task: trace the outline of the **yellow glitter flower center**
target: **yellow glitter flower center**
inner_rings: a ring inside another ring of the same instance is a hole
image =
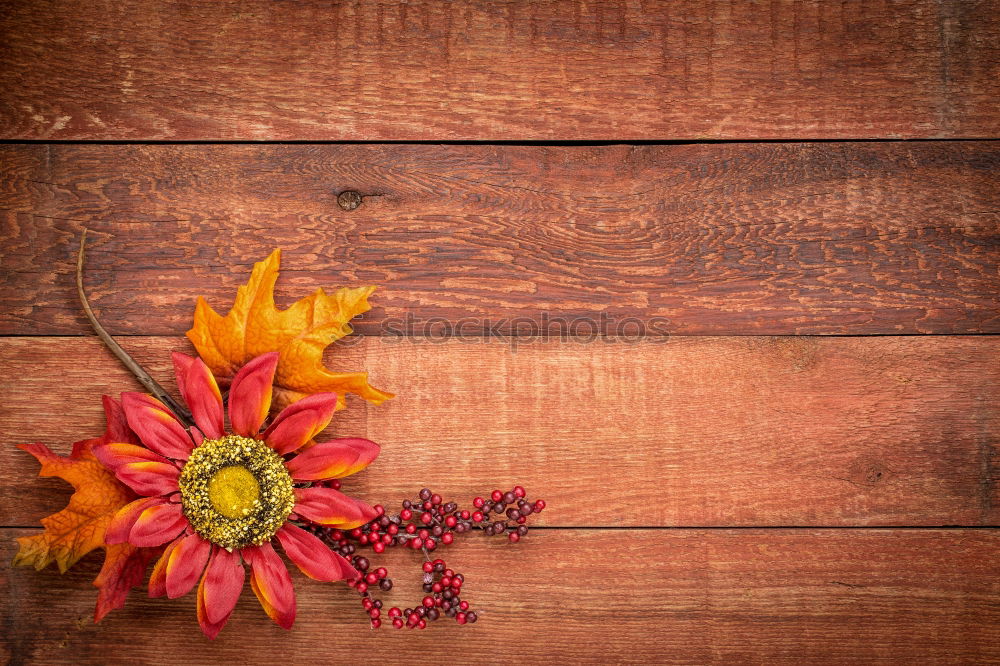
[[[235,435],[228,435],[216,440],[205,440],[191,454],[182,471],[178,482],[184,514],[195,531],[209,541],[230,550],[264,544],[284,524],[294,505],[293,482],[279,454],[259,440]]]
[[[260,487],[255,477],[243,466],[229,466],[221,469],[210,479],[208,490],[209,496],[215,509],[224,516],[231,519],[240,518],[250,513],[259,499],[260,493]]]

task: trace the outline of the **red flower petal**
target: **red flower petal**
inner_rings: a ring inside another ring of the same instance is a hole
[[[151,396],[139,393],[122,393],[122,402],[129,424],[147,447],[169,458],[186,460],[193,447],[192,440],[182,425],[165,405]]]
[[[139,444],[140,442],[128,424],[124,410],[119,402],[109,396],[105,395],[102,398],[107,424],[104,439],[105,442],[123,442],[133,444]]]
[[[175,466],[169,463],[143,461],[123,464],[115,469],[115,477],[138,494],[144,496],[156,496],[169,494],[178,490],[178,480],[180,472]]]
[[[295,451],[323,430],[330,422],[336,408],[337,397],[335,393],[316,393],[294,403],[283,410],[276,416],[274,421],[264,433],[263,438],[266,443],[282,455]]]
[[[216,546],[213,551],[206,570],[199,585],[197,596],[197,616],[203,633],[211,639],[215,638],[229,619],[240,595],[245,577],[245,571],[237,552],[231,552]]]
[[[262,546],[242,549],[242,554],[251,563],[251,587],[268,616],[280,626],[290,630],[295,618],[295,596],[290,575],[280,558],[269,544],[263,544]]]
[[[213,624],[224,623],[233,611],[241,592],[245,578],[245,571],[238,551],[231,552],[216,546],[202,581],[205,587],[206,617]]]
[[[315,445],[299,454],[285,464],[294,481],[314,481],[345,477],[355,473],[366,467],[379,455],[380,447],[372,441],[361,438],[343,438]]]
[[[276,534],[286,554],[304,574],[316,580],[328,582],[344,579],[344,569],[340,561],[344,559],[339,555],[332,552],[319,538],[292,524],[286,523]]]
[[[347,496],[339,491],[329,488],[314,487],[295,489],[296,502],[293,511],[311,521],[326,526],[344,529],[352,529],[372,520],[378,515],[374,509],[365,503]]]
[[[133,545],[141,547],[151,547],[160,545],[177,536],[185,527],[188,523],[182,512],[180,504],[169,503],[152,506],[143,510],[131,529],[128,540]]]
[[[252,359],[237,372],[231,384],[228,401],[230,421],[233,432],[242,436],[256,437],[270,409],[273,389],[272,383],[279,356],[278,352],[271,352]]]
[[[124,543],[129,540],[129,535],[135,523],[143,511],[150,507],[168,503],[168,499],[161,497],[143,497],[124,506],[114,515],[105,531],[105,543],[110,545]]]
[[[211,543],[197,534],[190,534],[182,539],[173,550],[166,567],[166,589],[168,598],[176,598],[184,595],[192,589],[204,570],[211,551]]]
[[[150,598],[162,597],[166,595],[166,579],[167,565],[173,551],[185,537],[181,536],[176,539],[167,545],[163,553],[155,565],[149,579],[149,589],[148,594]]]
[[[97,444],[92,448],[92,452],[105,467],[112,471],[125,464],[136,462],[148,462],[169,463],[168,459],[152,451],[145,447],[123,442],[113,442],[105,444]]]
[[[172,356],[179,389],[190,410],[195,423],[204,435],[213,440],[224,436],[222,396],[214,376],[202,360],[174,352]]]

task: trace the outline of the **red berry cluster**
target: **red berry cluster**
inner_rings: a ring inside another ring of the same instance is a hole
[[[510,543],[516,543],[528,533],[527,521],[529,516],[540,512],[547,506],[543,500],[528,501],[524,487],[517,486],[506,492],[494,490],[488,498],[476,497],[473,501],[474,510],[459,509],[457,503],[444,501],[441,496],[426,488],[421,490],[417,500],[403,500],[398,514],[388,515],[380,504],[374,507],[379,514],[378,518],[363,526],[352,530],[332,530],[320,528],[317,533],[329,543],[334,550],[349,558],[361,575],[360,579],[347,583],[362,595],[362,605],[368,614],[373,628],[381,627],[383,602],[372,595],[376,587],[383,591],[390,591],[394,585],[385,567],[372,568],[368,558],[356,554],[358,548],[369,547],[376,553],[383,553],[387,547],[401,546],[420,551],[425,555],[423,587],[425,595],[419,605],[404,610],[394,607],[389,609],[388,616],[395,628],[423,628],[443,615],[454,618],[460,624],[475,623],[478,616],[460,596],[464,576],[447,567],[442,559],[431,560],[430,552],[453,543],[456,536],[474,530],[480,530],[489,536],[506,535]]]

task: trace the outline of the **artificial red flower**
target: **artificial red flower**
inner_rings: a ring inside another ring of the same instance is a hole
[[[316,393],[285,408],[262,430],[270,408],[277,352],[255,357],[236,373],[227,398],[231,435],[224,430],[223,398],[212,374],[203,361],[180,354],[173,356],[178,385],[196,424],[188,430],[161,402],[146,394],[124,393],[121,400],[128,423],[144,444],[108,443],[93,448],[96,457],[141,498],[123,507],[110,522],[104,539],[108,545],[127,542],[139,547],[166,546],[149,579],[149,596],[181,597],[198,583],[197,614],[203,632],[213,639],[229,619],[244,584],[245,562],[250,568],[251,587],[269,616],[287,630],[295,620],[295,596],[288,570],[272,546],[273,537],[304,574],[321,582],[356,578],[359,572],[300,523],[348,530],[364,524],[378,515],[372,507],[316,482],[347,476],[364,468],[378,456],[379,445],[363,438],[336,439],[301,449],[329,424],[337,405],[336,393]]]

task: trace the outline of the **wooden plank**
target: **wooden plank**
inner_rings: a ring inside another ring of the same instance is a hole
[[[682,663],[987,663],[1000,659],[1000,591],[997,559],[1000,537],[996,530],[548,530],[535,532],[515,547],[474,537],[449,550],[446,558],[467,575],[466,596],[483,612],[480,622],[462,627],[435,624],[426,631],[369,630],[355,595],[344,587],[319,584],[293,572],[298,604],[296,626],[288,633],[270,623],[246,589],[229,624],[214,643],[198,637],[193,595],[171,601],[133,592],[124,610],[113,612],[97,626],[91,623],[98,563],[90,559],[61,577],[55,570],[0,569],[6,632],[1,642],[13,663],[113,663],[150,664],[326,662],[332,654],[358,654],[371,661],[395,663],[401,653],[418,654],[429,663],[453,661],[458,650],[463,662]],[[390,573],[397,572],[396,588],[384,598],[394,604],[413,604],[419,597],[418,554],[389,559]],[[12,539],[26,530],[0,530],[0,554],[6,562],[13,553]]]
[[[426,0],[330,3],[314,0],[276,5],[266,0],[228,0],[197,5],[139,0],[117,3],[37,1],[6,2],[0,30],[6,53],[0,76],[0,137],[20,139],[203,139],[419,140],[842,138],[996,137],[1000,70],[1000,25],[994,1],[880,0],[834,3],[812,0],[732,2],[689,0],[506,2],[475,1],[458,6]]]
[[[338,435],[364,435],[383,445],[381,458],[363,474],[345,480],[346,489],[373,502],[398,502],[426,486],[465,504],[476,495],[520,483],[550,503],[539,524],[566,526],[727,526],[1000,525],[998,480],[1000,337],[878,338],[672,338],[657,344],[538,342],[516,346],[451,340],[443,343],[364,338],[327,356],[330,368],[371,370],[373,383],[399,395],[377,409],[352,399],[330,429]],[[8,443],[39,440],[59,450],[102,431],[99,394],[138,389],[136,383],[93,338],[9,338],[0,340],[0,391],[5,401],[0,427]],[[0,450],[0,525],[29,526],[66,503],[65,484],[36,478],[37,464],[10,445]],[[169,380],[169,350],[189,349],[183,339],[134,337],[124,343],[155,377]]]
[[[648,334],[867,334],[1000,332],[1000,145],[991,142],[923,143],[758,144],[572,147],[381,145],[154,145],[4,146],[0,166],[8,190],[2,195],[4,270],[0,275],[0,334],[61,335],[89,332],[76,301],[73,273],[81,226],[93,229],[87,279],[94,304],[110,331],[120,334],[176,334],[188,329],[195,296],[204,294],[216,308],[227,308],[252,265],[278,246],[286,251],[278,298],[288,302],[322,285],[381,284],[361,331],[418,330],[430,320],[470,333],[505,332],[542,325],[542,318],[584,319],[577,330],[613,332],[637,316]],[[336,200],[343,190],[366,194],[357,210],[342,210]]]

